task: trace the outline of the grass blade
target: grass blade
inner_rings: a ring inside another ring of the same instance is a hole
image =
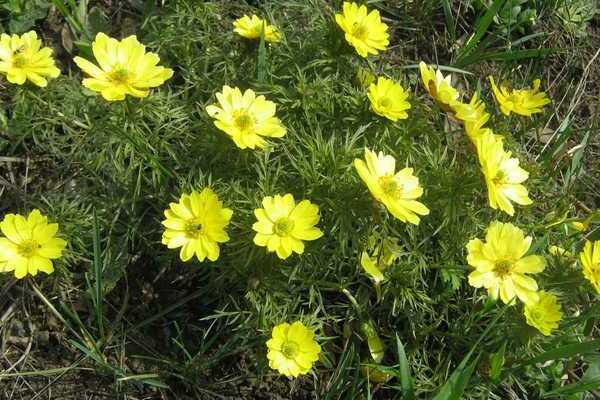
[[[469,361],[472,354],[471,351],[462,361],[460,364],[452,374],[447,382],[433,399],[434,400],[460,400],[465,389],[470,379],[479,360],[480,356],[478,355],[474,361],[469,364]]]
[[[485,14],[477,20],[475,27],[475,31],[465,45],[462,51],[457,58],[457,62],[460,63],[460,61],[471,53],[476,47],[484,36],[493,20],[494,17],[500,9],[504,4],[506,0],[495,0],[489,7]]]
[[[267,60],[266,51],[264,32],[264,26],[265,28],[264,22],[261,30],[259,45],[258,49],[257,72],[257,81],[260,83],[264,83],[266,79]]]
[[[451,2],[450,0],[442,0],[442,6],[444,11],[446,26],[446,28],[450,36],[451,41],[454,42],[456,38],[456,25],[454,17],[452,13]]]
[[[570,358],[577,355],[596,352],[600,345],[600,339],[596,339],[591,341],[566,345],[543,353],[521,364],[522,365],[529,365],[546,362],[547,361],[563,358]]]
[[[585,150],[587,146],[590,135],[590,131],[587,131],[581,143],[577,147],[573,155],[572,162],[570,168],[566,171],[565,182],[567,185],[571,184],[574,179],[578,174],[583,165],[582,163]]]
[[[81,34],[83,31],[83,27],[81,24],[73,15],[69,10],[63,1],[64,0],[52,0],[52,3],[65,19],[74,33]],[[72,7],[76,7],[73,4]]]
[[[94,233],[93,240],[93,266],[95,277],[95,293],[94,297],[96,320],[97,320],[100,336],[104,341],[105,337],[104,335],[103,308],[103,299],[102,276],[102,257],[100,247],[100,236],[97,215],[95,207],[93,210]]]
[[[464,67],[480,61],[513,61],[534,58],[545,58],[559,51],[558,49],[550,48],[542,48],[538,49],[511,50],[507,51],[494,51],[477,53],[467,57],[458,62],[456,66]]]
[[[507,342],[505,341],[501,347],[498,351],[492,354],[490,362],[490,377],[492,381],[498,383],[505,363],[505,354]]]
[[[562,396],[568,396],[584,392],[591,390],[600,388],[600,378],[596,378],[596,379],[585,382],[578,382],[573,384],[567,385],[557,389],[547,392],[542,396],[545,398],[549,397]]]
[[[512,301],[504,306],[494,319],[480,336],[477,341],[452,374],[448,380],[432,400],[460,400],[474,370],[479,360],[480,356],[479,354],[474,361],[469,364],[470,360],[478,346],[495,326],[499,320],[513,303]]]
[[[404,347],[398,335],[396,333],[396,338],[398,357],[401,387],[402,387],[402,400],[414,400],[415,398],[413,384],[409,366]]]

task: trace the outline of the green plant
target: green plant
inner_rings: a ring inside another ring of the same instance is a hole
[[[599,11],[599,10],[596,0],[564,0],[559,3],[558,7],[556,10],[556,14],[560,20],[565,30],[569,33],[582,38],[588,36],[588,32],[587,28],[589,23]]]
[[[510,400],[568,395],[581,396],[598,382],[598,300],[573,258],[548,255],[548,245],[559,245],[576,255],[585,239],[598,239],[598,136],[594,81],[597,77],[588,47],[577,47],[590,75],[575,61],[565,63],[536,36],[527,35],[507,42],[499,34],[493,19],[505,2],[496,0],[473,20],[463,1],[393,1],[372,3],[391,27],[391,47],[379,58],[362,60],[349,51],[332,17],[340,5],[322,0],[273,0],[256,9],[237,2],[147,2],[148,14],[128,2],[87,2],[111,19],[114,37],[119,36],[121,15],[135,16],[135,31],[147,49],[160,54],[161,64],[175,69],[175,76],[145,99],[111,103],[81,88],[81,72],[64,57],[65,74],[42,89],[10,86],[2,95],[0,178],[3,213],[39,207],[60,224],[60,233],[70,244],[54,275],[16,282],[9,274],[0,274],[0,314],[7,359],[26,361],[0,373],[0,398],[14,388],[20,396],[67,398],[71,393],[86,394],[82,382],[92,381],[98,396],[190,399],[217,398],[255,399],[266,394],[293,399],[421,399]],[[502,307],[468,284],[467,242],[482,235],[493,219],[515,222],[533,237],[531,252],[545,256],[548,266],[538,277],[544,288],[558,294],[565,318],[553,336],[543,336],[525,323],[521,306]],[[504,136],[505,145],[530,174],[526,184],[535,204],[517,209],[514,219],[490,208],[475,152],[461,126],[433,103],[422,86],[416,66],[422,59],[454,74],[453,84],[466,97],[477,91],[491,116],[488,126]],[[234,213],[219,259],[215,263],[180,262],[177,252],[161,244],[165,209],[185,192],[210,186]],[[305,252],[282,261],[252,243],[254,212],[265,196],[290,192],[319,205],[323,238],[306,243]],[[255,91],[273,101],[288,133],[263,151],[241,151],[216,126],[205,110],[225,84]],[[352,165],[366,147],[395,155],[397,170],[410,165],[425,190],[421,199],[431,211],[418,226],[400,223],[374,201]],[[269,367],[265,343],[274,325],[298,319],[314,328],[323,352],[312,373],[293,381],[278,376]],[[490,74],[523,88],[539,77],[555,102],[530,118],[504,117],[496,109],[485,76]],[[410,89],[408,119],[394,123],[376,116],[368,106],[367,86],[375,76],[386,76]],[[254,12],[277,24],[284,36],[280,44],[244,40],[232,32],[232,19]],[[390,237],[397,238],[393,262],[385,269],[385,281],[376,286],[360,266],[360,254]],[[8,343],[12,336],[27,337],[16,328],[26,319],[53,339],[48,345],[36,340],[31,348]],[[84,2],[63,2],[65,18],[82,41],[88,41],[77,7]],[[583,233],[571,227],[581,221]],[[555,36],[563,30],[549,25]]]
[[[493,19],[500,34],[504,36],[511,36],[517,34],[522,34],[530,27],[536,24],[537,14],[537,10],[535,6],[535,2],[530,0],[506,0],[501,8],[497,12]],[[493,4],[493,0],[478,0],[479,7],[484,9],[489,7]]]
[[[15,33],[19,34],[27,31],[33,27],[37,21],[46,17],[50,7],[50,2],[47,0],[4,0],[0,2],[0,19],[3,24],[7,24],[8,30],[11,33]]]

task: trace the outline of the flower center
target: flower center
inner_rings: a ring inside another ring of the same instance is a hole
[[[286,358],[290,359],[294,359],[297,355],[299,352],[299,348],[298,344],[292,341],[287,341],[282,345],[281,352]]]
[[[352,26],[352,36],[360,40],[365,40],[367,36],[368,32],[368,31],[367,27],[363,24],[358,22],[355,22]]]
[[[203,226],[201,222],[196,219],[187,222],[185,229],[186,235],[188,238],[197,239],[200,235],[204,233]]]
[[[530,313],[530,317],[535,321],[539,321],[544,319],[542,313],[537,309],[532,309]]]
[[[287,236],[290,234],[294,227],[294,221],[289,218],[285,217],[282,217],[277,220],[274,224],[273,228],[273,232],[277,235],[283,237],[283,236]]]
[[[241,131],[248,131],[254,124],[255,123],[253,117],[249,116],[247,112],[243,111],[244,112],[239,112],[236,116],[234,113],[234,125]]]
[[[494,271],[500,278],[504,278],[506,276],[510,274],[513,264],[512,262],[508,261],[500,261],[495,264]]]
[[[514,104],[522,104],[526,102],[528,97],[528,93],[524,91],[514,91],[511,96],[508,97],[508,100],[512,102]]]
[[[379,101],[380,106],[384,108],[387,108],[391,106],[391,99],[387,97],[385,97]]]
[[[13,56],[13,67],[16,68],[22,68],[27,65],[27,59],[20,51]]]
[[[400,197],[401,193],[403,189],[402,185],[395,180],[394,176],[387,175],[379,178],[378,182],[383,192],[389,197],[396,198]]]
[[[496,184],[502,184],[504,183],[507,176],[503,170],[499,170],[493,178],[492,181]]]
[[[124,68],[120,66],[116,66],[113,70],[109,75],[110,79],[114,82],[122,84],[127,84],[129,75],[128,71]]]
[[[26,240],[19,245],[18,249],[18,253],[22,256],[26,258],[32,257],[41,246],[35,241],[33,240]]]

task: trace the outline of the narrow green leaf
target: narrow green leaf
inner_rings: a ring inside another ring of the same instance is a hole
[[[452,374],[447,382],[433,399],[434,400],[458,400],[462,399],[462,395],[468,383],[479,360],[480,356],[478,355],[474,361],[469,364],[469,360],[472,353],[469,353],[462,361],[455,371]]]
[[[562,387],[545,393],[543,397],[553,397],[558,396],[573,395],[578,393],[587,392],[587,391],[600,388],[600,378],[599,378],[585,382],[578,382],[573,384],[567,385]]]
[[[556,135],[557,137],[552,145],[549,149],[545,151],[543,158],[543,163],[547,166],[552,159],[557,156],[563,147],[564,143],[571,137],[574,131],[571,127],[571,118],[567,115],[555,132],[556,133],[552,136]]]
[[[403,397],[401,398],[404,400],[414,400],[415,398],[413,384],[409,366],[404,347],[398,335],[396,333],[396,339],[398,356],[398,360],[400,372],[400,379],[402,390]]]
[[[446,26],[446,28],[449,34],[451,41],[454,42],[456,37],[456,25],[454,17],[452,13],[451,0],[442,0],[442,6],[444,11]]]
[[[473,73],[453,66],[451,66],[439,65],[439,64],[435,66],[441,71],[445,71],[454,73],[458,73],[466,75],[474,75]],[[418,69],[420,65],[416,64],[409,64],[404,66],[400,66],[397,68],[404,69]]]
[[[52,3],[65,19],[74,33],[81,34],[83,31],[83,27],[79,22],[73,15],[62,0],[52,0]],[[74,9],[76,7],[75,2],[71,5]]]
[[[86,25],[87,21],[88,1],[90,0],[80,0],[79,4],[76,6],[71,6],[75,9],[77,21],[79,22],[80,26],[84,27]]]
[[[104,332],[103,302],[104,300],[102,285],[102,275],[103,265],[100,247],[100,234],[96,210],[94,207],[93,212],[94,231],[93,242],[93,266],[95,277],[95,293],[94,298],[96,318],[100,335],[103,340],[105,339]]]
[[[458,62],[465,57],[471,53],[476,47],[487,31],[489,27],[492,22],[494,17],[498,11],[504,4],[506,0],[495,0],[489,7],[485,14],[477,20],[475,27],[475,31],[469,39],[465,45],[462,51],[459,55],[457,60]]]
[[[542,48],[538,49],[513,50],[503,51],[499,51],[481,52],[465,57],[455,64],[460,67],[464,67],[473,64],[477,62],[486,60],[491,61],[511,61],[534,58],[545,58],[559,51],[553,48]]]
[[[524,362],[520,365],[529,365],[546,362],[547,361],[565,358],[571,358],[577,355],[596,352],[600,346],[600,339],[596,339],[591,341],[566,345],[555,349],[550,350]]]
[[[514,48],[536,38],[545,36],[548,34],[545,32],[537,32],[532,34],[526,35],[510,43],[510,48]]]
[[[267,59],[265,42],[264,33],[264,22],[261,28],[260,40],[258,49],[257,72],[257,81],[260,83],[264,83],[266,79]]]
[[[493,382],[498,382],[505,362],[505,352],[507,343],[506,340],[498,351],[492,354],[490,362],[490,377]]]
[[[590,134],[590,131],[587,131],[582,141],[578,146],[577,150],[574,152],[570,168],[568,170],[565,177],[565,182],[568,186],[572,181],[577,175],[582,165],[583,158],[584,152],[587,146]]]
[[[495,326],[499,320],[513,303],[512,301],[504,306],[491,323],[487,327],[458,366],[444,385],[432,400],[460,400],[474,370],[479,360],[480,356],[479,354],[474,361],[469,364],[469,362],[474,353],[484,339]]]
[[[164,383],[156,378],[160,378],[160,375],[152,373],[146,374],[130,375],[118,379],[119,382],[134,381],[139,381],[145,384],[152,386],[168,389],[170,387]]]
[[[110,370],[115,370],[112,366],[106,363],[102,357],[94,350],[88,348],[84,345],[76,341],[71,339],[66,339],[70,344],[75,347],[87,356],[94,360],[97,363]]]

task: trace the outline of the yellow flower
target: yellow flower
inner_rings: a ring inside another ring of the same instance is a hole
[[[574,229],[580,232],[584,232],[587,228],[587,224],[584,222],[576,221],[574,221],[570,223],[570,226]]]
[[[582,266],[584,275],[600,295],[600,240],[594,242],[586,241],[583,251],[578,255]]]
[[[275,326],[272,331],[272,337],[266,343],[268,350],[267,356],[270,368],[276,370],[282,374],[289,377],[296,377],[308,373],[312,367],[313,363],[318,360],[321,348],[314,338],[314,332],[306,327],[302,322],[297,321],[292,324],[284,323]]]
[[[0,71],[6,75],[9,82],[21,85],[27,80],[40,87],[47,87],[47,78],[57,78],[60,74],[60,70],[55,66],[55,62],[52,56],[53,50],[47,47],[42,47],[42,41],[38,39],[35,31],[31,31],[19,36],[15,34],[11,36],[3,33],[0,37]]]
[[[275,115],[276,109],[276,103],[267,100],[262,95],[256,96],[254,90],[248,89],[242,94],[239,88],[232,88],[228,86],[224,86],[221,93],[216,94],[219,105],[215,104],[206,107],[207,114],[215,119],[214,123],[217,128],[229,135],[236,145],[242,149],[248,148],[253,149],[257,147],[264,148],[267,142],[262,137],[283,137],[286,133],[286,129]]]
[[[160,60],[157,54],[150,52],[146,53],[145,46],[138,42],[136,36],[132,35],[120,41],[109,37],[103,33],[98,33],[92,45],[93,53],[99,67],[84,58],[75,57],[74,62],[90,77],[83,80],[83,86],[93,91],[100,92],[104,99],[108,101],[115,101],[124,100],[127,95],[142,98],[148,96],[150,89],[161,85],[173,76],[173,70],[157,65]]]
[[[367,274],[369,275],[376,285],[385,280],[384,272],[386,268],[393,264],[400,254],[401,247],[398,243],[398,240],[393,238],[385,238],[375,251],[372,257],[369,256],[367,252],[362,252],[360,261],[361,265]]]
[[[483,117],[486,112],[485,106],[484,102],[480,99],[478,94],[479,93],[475,92],[472,97],[469,103],[457,103],[454,107],[455,118],[456,118],[464,122],[470,121],[472,122],[477,121]]]
[[[365,271],[368,274],[375,284],[378,284],[386,279],[383,273],[383,270],[379,268],[378,261],[376,257],[370,257],[366,251],[361,253],[360,263],[362,267]]]
[[[446,112],[451,112],[456,105],[460,103],[459,98],[460,97],[459,93],[452,85],[451,80],[452,78],[450,74],[444,77],[440,70],[434,70],[433,67],[426,65],[422,60],[419,65],[421,77],[424,87],[432,98],[433,98],[441,109]]]
[[[508,115],[512,112],[520,115],[527,116],[541,112],[544,105],[551,103],[545,92],[539,92],[540,83],[539,79],[534,80],[533,85],[531,89],[517,89],[511,90],[505,86],[501,85],[500,88],[497,87],[492,76],[489,76],[489,78],[494,96],[499,105],[503,114]]]
[[[463,122],[466,134],[473,143],[483,134],[491,130],[483,126],[490,120],[490,115],[486,110],[484,102],[479,97],[478,93],[474,93],[469,103],[458,103],[453,108],[455,117]]]
[[[398,239],[392,238],[386,238],[377,246],[371,258],[366,251],[363,251],[360,257],[360,264],[376,285],[385,280],[385,276],[383,274],[386,268],[393,264],[400,255],[400,250],[402,249],[398,243]]]
[[[546,263],[543,257],[535,255],[525,256],[531,245],[532,237],[525,237],[522,230],[512,224],[493,221],[487,229],[485,243],[479,239],[471,239],[466,247],[468,252],[467,263],[476,269],[468,275],[468,280],[470,285],[477,288],[482,287],[486,288],[490,296],[495,299],[499,297],[505,303],[509,303],[515,296],[528,305],[534,303],[538,300],[537,292],[538,287],[536,281],[525,274],[535,274],[541,272],[545,269]]]
[[[225,229],[229,223],[233,213],[231,209],[224,208],[216,193],[209,188],[205,188],[199,193],[193,190],[191,194],[183,194],[180,198],[178,203],[170,203],[169,208],[164,211],[165,219],[161,222],[165,229],[162,236],[162,243],[170,249],[181,248],[180,257],[182,261],[189,261],[195,254],[197,259],[201,262],[207,258],[211,261],[217,260],[220,253],[219,243],[229,242],[229,237]]]
[[[407,102],[408,94],[402,86],[389,79],[383,77],[379,77],[376,84],[372,83],[369,87],[368,97],[370,101],[372,109],[376,114],[394,121],[401,119],[405,119],[409,116],[406,111],[412,106]]]
[[[14,271],[15,278],[22,279],[28,274],[35,276],[40,271],[50,274],[54,271],[52,260],[60,258],[67,243],[62,239],[55,237],[59,227],[57,223],[48,223],[48,218],[42,215],[39,210],[35,209],[27,217],[17,214],[6,214],[0,225],[0,229],[5,236],[0,238],[0,272]]]
[[[382,22],[378,10],[374,10],[368,13],[366,6],[348,2],[343,2],[343,14],[336,14],[335,17],[336,22],[345,33],[345,38],[348,43],[353,46],[359,55],[366,58],[370,54],[377,55],[380,50],[385,50],[389,43],[388,26]]]
[[[546,336],[549,336],[554,329],[558,328],[559,322],[562,318],[562,313],[560,304],[559,304],[555,295],[543,291],[539,291],[539,301],[531,304],[525,305],[524,314],[526,318],[527,324],[537,329]]]
[[[365,161],[358,159],[354,159],[354,166],[360,177],[365,183],[376,200],[384,204],[394,217],[402,221],[418,225],[420,221],[419,215],[429,215],[429,210],[425,205],[415,200],[423,195],[423,189],[419,184],[418,178],[414,176],[412,168],[405,168],[395,173],[395,158],[389,155],[385,155],[381,152],[377,154],[365,147]]]
[[[511,153],[504,151],[503,142],[501,138],[496,136],[489,130],[476,139],[476,144],[480,165],[485,178],[488,191],[489,205],[494,209],[499,209],[510,215],[514,215],[514,208],[511,202],[514,202],[520,205],[528,205],[532,204],[532,200],[528,197],[528,191],[522,184],[529,176],[528,172],[519,167],[519,160],[515,158],[511,158]]]
[[[296,205],[293,195],[289,193],[283,196],[279,195],[265,197],[262,202],[264,208],[254,209],[257,220],[252,227],[257,233],[254,238],[254,243],[259,246],[266,247],[268,252],[276,252],[279,258],[286,259],[294,252],[300,254],[304,251],[304,241],[315,240],[323,236],[323,232],[315,226],[319,221],[319,207],[307,200],[303,200]]]
[[[246,15],[238,19],[233,22],[234,30],[237,33],[241,36],[250,39],[260,39],[261,32],[264,28],[264,40],[267,42],[280,42],[280,34],[277,28],[269,24],[264,20],[255,15],[250,16]]]
[[[572,253],[561,247],[553,245],[551,245],[548,250],[549,254],[555,257],[566,257],[564,258],[572,257]]]

